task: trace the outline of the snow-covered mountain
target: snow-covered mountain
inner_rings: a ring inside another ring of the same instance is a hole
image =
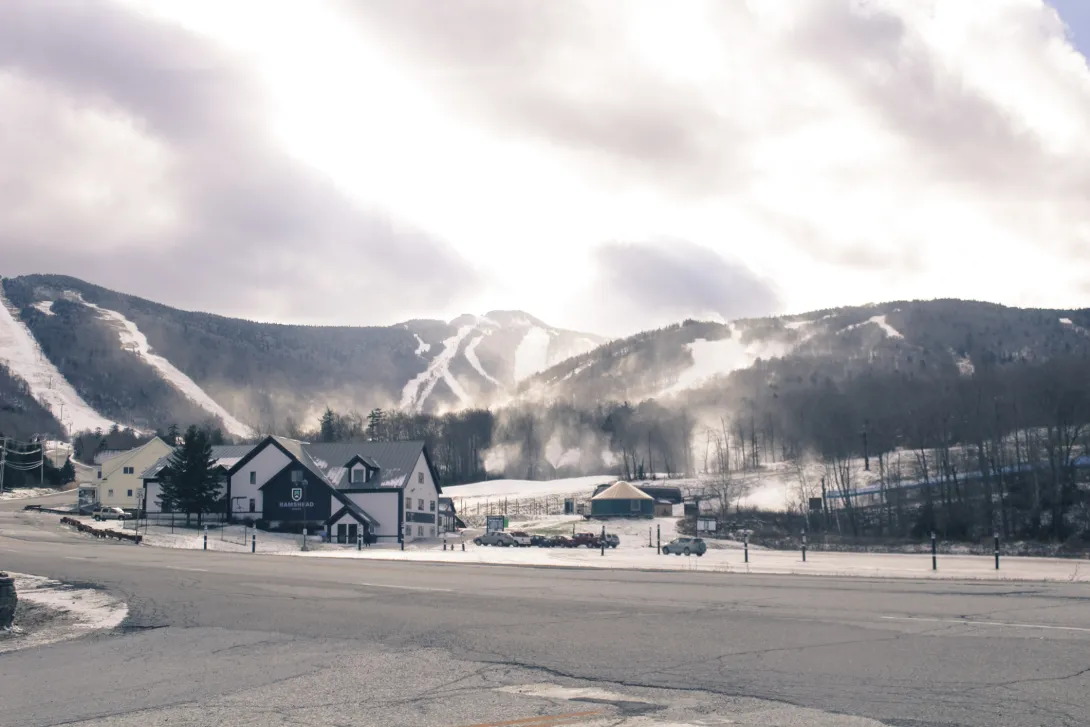
[[[56,276],[28,276],[3,280],[4,307],[0,313],[0,364],[69,432],[120,425],[147,428],[213,420],[227,433],[241,438],[280,427],[289,418],[302,426],[313,422],[327,406],[364,411],[377,407],[431,412],[506,402],[520,381],[567,358],[593,349],[605,340],[598,336],[556,329],[525,313],[508,310],[450,320],[415,320],[388,327],[318,327],[265,324],[179,310],[118,293],[71,278]]]
[[[745,398],[735,372],[760,372],[759,378],[747,377],[746,387],[758,381],[763,391],[800,382],[840,381],[865,374],[891,374],[930,379],[972,376],[980,366],[1043,362],[1062,355],[1090,356],[1090,311],[1030,310],[959,300],[901,302],[819,311],[803,315],[734,321],[726,324],[692,321],[614,341],[593,351],[574,357],[520,383],[519,397],[528,401],[573,400],[592,405],[600,401],[676,400],[696,404]],[[734,387],[733,395],[723,399],[724,390]]]

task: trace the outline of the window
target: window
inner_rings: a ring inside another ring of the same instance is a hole
[[[435,504],[436,504],[434,500],[430,500],[429,503],[429,509],[431,512],[435,512]]]
[[[425,510],[424,509],[424,501],[422,498],[418,499],[418,505],[417,509],[421,511]]]
[[[109,489],[107,494],[108,494],[109,497],[113,497],[114,493],[114,491],[113,489]]]
[[[410,498],[406,498],[405,501],[405,506],[406,510],[411,510],[412,508],[412,499]]]
[[[422,472],[418,472],[418,483],[423,483],[424,481],[424,473]]]
[[[429,533],[431,537],[435,537],[435,528],[434,526],[429,528]]]
[[[411,536],[412,534],[412,527],[410,524],[406,524],[405,527],[405,535],[407,536]]]
[[[257,479],[256,471],[249,471],[249,484],[256,485]]]
[[[102,479],[102,475],[101,471],[97,471],[96,473],[97,479]]]
[[[133,491],[132,489],[128,489],[127,492],[127,497],[130,497],[130,499],[133,495]]]
[[[352,470],[351,482],[355,484],[359,484],[365,481],[364,477],[365,473],[362,468],[357,468]]]
[[[249,513],[256,513],[256,500],[253,498],[249,498]]]
[[[419,527],[418,525],[418,536],[423,538],[424,534],[424,528],[421,524]]]
[[[641,503],[637,500],[633,500],[630,504],[631,511],[636,512],[640,511],[641,507]]]
[[[128,474],[132,474],[132,468],[127,466],[123,468],[123,474],[128,475]]]

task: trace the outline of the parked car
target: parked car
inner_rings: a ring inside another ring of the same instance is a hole
[[[705,541],[701,538],[679,537],[672,541],[662,547],[662,554],[689,555],[694,554],[698,556],[702,556],[706,552],[707,548]]]
[[[618,547],[620,541],[618,535],[614,534],[607,534],[605,537],[605,543],[606,547],[613,548]]]
[[[600,547],[599,536],[591,532],[585,532],[581,533],[577,533],[570,538],[574,545],[571,547],[585,546],[589,548]]]
[[[119,507],[114,507],[98,506],[92,512],[92,516],[95,521],[102,521],[115,519],[118,520],[125,520],[131,517],[126,511]]]
[[[520,531],[513,531],[508,534],[514,539],[516,547],[529,547],[532,543],[532,538],[530,534]]]
[[[474,539],[474,543],[479,546],[490,545],[506,547],[517,546],[515,539],[508,533],[500,531],[488,533],[479,536]]]
[[[549,536],[537,534],[531,535],[531,545],[539,547],[550,547],[550,542],[551,538]]]
[[[565,536],[561,535],[556,535],[549,538],[549,543],[547,547],[576,547],[573,541]]]

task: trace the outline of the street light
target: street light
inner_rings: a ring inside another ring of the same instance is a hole
[[[307,520],[306,509],[307,501],[307,480],[304,476],[301,481],[303,508],[303,524],[302,535],[303,539],[302,546],[302,551],[307,551]]]

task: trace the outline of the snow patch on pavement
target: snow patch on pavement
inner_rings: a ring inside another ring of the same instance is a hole
[[[26,574],[10,573],[14,578],[18,600],[61,612],[67,617],[62,623],[29,633],[24,637],[0,643],[0,652],[46,645],[79,637],[94,631],[113,629],[120,625],[128,615],[127,605],[101,591],[89,588],[74,587],[54,580]]]

